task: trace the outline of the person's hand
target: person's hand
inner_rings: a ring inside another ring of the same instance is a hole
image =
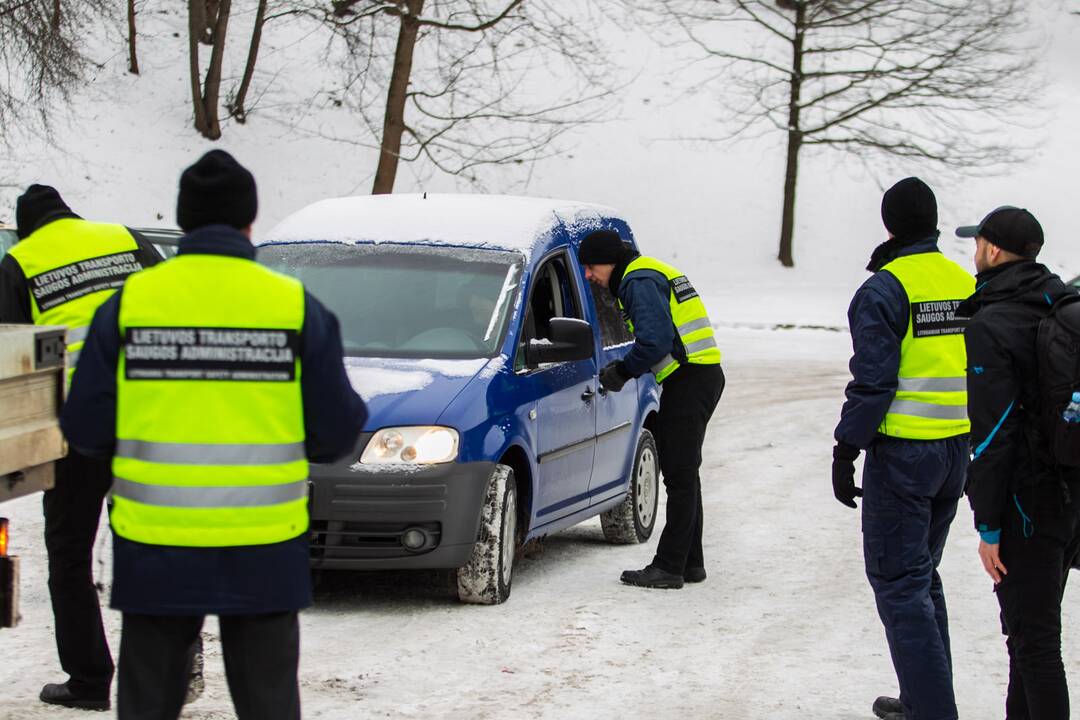
[[[860,452],[857,448],[842,441],[838,441],[833,451],[832,480],[834,495],[839,502],[851,508],[857,508],[855,497],[862,497],[863,491],[854,485],[855,468],[854,464]]]
[[[607,365],[600,371],[599,378],[601,386],[605,389],[614,392],[619,392],[630,378],[623,369],[621,361],[615,361]]]
[[[1000,558],[1000,544],[990,544],[980,539],[978,552],[984,568],[995,584],[999,584],[1007,571]]]

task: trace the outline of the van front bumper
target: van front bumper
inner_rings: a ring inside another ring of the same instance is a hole
[[[349,462],[312,466],[309,506],[311,521],[311,562],[313,568],[366,570],[424,568],[456,568],[466,564],[477,538],[482,507],[488,482],[495,466],[494,462],[449,463],[434,465],[367,466]]]

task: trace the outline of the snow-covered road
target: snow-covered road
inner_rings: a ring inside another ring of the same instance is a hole
[[[306,718],[483,718],[816,719],[863,720],[875,695],[896,691],[883,635],[863,572],[858,514],[834,501],[829,483],[831,436],[847,379],[848,336],[835,332],[726,330],[720,332],[729,384],[710,428],[703,470],[707,583],[677,591],[650,591],[620,585],[618,572],[647,563],[658,535],[646,546],[608,547],[595,520],[549,539],[519,562],[511,601],[495,608],[456,605],[444,576],[388,574],[332,578],[319,592],[317,606],[302,615],[302,694]],[[991,586],[976,558],[976,537],[965,502],[954,525],[942,570],[950,609],[960,717],[982,720],[1002,716],[1006,663]],[[3,506],[13,525],[14,552],[23,556],[23,622],[16,630],[0,632],[0,719],[81,718],[84,713],[49,709],[35,699],[42,683],[62,679],[55,656],[44,570],[39,497]],[[182,717],[203,720],[233,718],[216,640],[208,646],[207,691]],[[1080,687],[1080,635],[1073,591],[1064,604],[1066,660],[1074,687]],[[114,648],[118,647],[119,617],[105,613]],[[215,620],[205,626],[216,637]]]

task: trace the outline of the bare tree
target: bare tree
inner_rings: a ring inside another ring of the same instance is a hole
[[[138,63],[137,46],[136,9],[135,0],[127,0],[128,38],[129,62],[129,72],[138,75],[140,72]]]
[[[379,159],[373,183],[373,194],[393,192],[400,163],[425,160],[436,169],[477,183],[479,166],[524,164],[556,152],[552,142],[569,128],[595,119],[616,87],[604,47],[572,15],[591,3],[578,3],[575,8],[559,0],[332,0],[329,7],[311,4],[303,12],[329,25],[348,47],[349,73],[344,91],[345,102],[354,109],[377,144]]]
[[[996,121],[1008,120],[1031,102],[1033,55],[1021,46],[1018,32],[1027,25],[1023,0],[655,0],[650,3],[662,22],[675,23],[703,59],[717,62],[729,139],[761,127],[786,133],[787,144],[782,217],[778,258],[784,266],[794,266],[793,243],[796,190],[801,149],[830,148],[863,156],[875,152],[908,159],[931,161],[963,171],[1014,160],[1019,155],[1007,138],[990,131]],[[739,48],[730,32],[721,41],[715,33],[729,23],[748,27]]]
[[[79,88],[94,65],[84,52],[85,27],[112,17],[111,0],[0,0],[0,130],[15,122],[28,120],[27,111],[36,111],[40,122],[47,127],[49,113],[55,99],[69,100],[72,92]]]
[[[221,138],[219,107],[223,59],[231,4],[231,0],[189,0],[189,52],[190,76],[194,113],[195,128],[206,138],[214,140]],[[201,73],[199,45],[207,37],[206,30],[208,24],[213,24],[209,36],[211,43],[211,55],[204,79]],[[214,16],[207,14],[211,9],[217,12]]]
[[[253,79],[267,13],[268,0],[259,0],[258,4],[246,63],[242,79],[238,89],[228,104],[228,108],[231,116],[242,124],[246,122],[247,112],[245,103]]]

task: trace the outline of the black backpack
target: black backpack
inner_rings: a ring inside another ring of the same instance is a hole
[[[1037,338],[1038,372],[1043,435],[1048,439],[1051,457],[1060,465],[1068,467],[1080,467],[1080,422],[1068,422],[1062,417],[1066,407],[1071,401],[1072,394],[1080,389],[1080,295],[1070,294],[1054,303],[1047,317],[1040,322]]]

